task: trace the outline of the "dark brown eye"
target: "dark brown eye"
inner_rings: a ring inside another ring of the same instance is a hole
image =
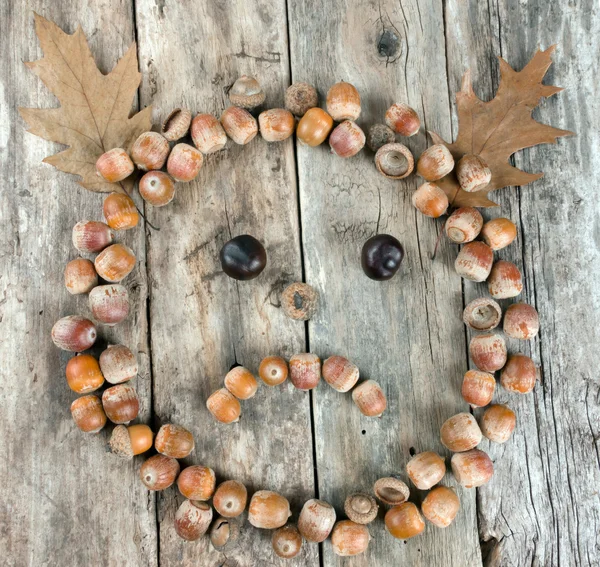
[[[361,261],[363,270],[367,276],[371,279],[380,281],[392,278],[398,270],[404,256],[404,251],[402,246],[396,238],[390,235],[380,234],[369,239],[364,245],[362,250]]]
[[[249,235],[242,235],[232,239],[225,244],[221,250],[220,254],[220,258],[223,270],[230,277],[237,280],[249,280],[255,278],[262,272],[266,265],[267,261],[267,255],[264,247],[258,240]]]

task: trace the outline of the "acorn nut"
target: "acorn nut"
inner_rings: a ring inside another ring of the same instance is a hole
[[[357,523],[350,520],[342,520],[334,526],[331,538],[332,547],[335,554],[342,557],[355,556],[364,553],[367,549],[371,538],[368,530],[366,526]]]
[[[157,452],[169,457],[180,459],[187,457],[194,449],[194,441],[193,436],[190,431],[181,426],[172,424],[165,424],[160,428],[155,440],[155,447]]]
[[[446,467],[444,459],[436,453],[431,451],[426,451],[414,455],[406,465],[407,472],[410,479],[417,488],[421,490],[427,490],[442,480],[446,471]]]
[[[387,400],[385,394],[379,384],[373,380],[368,380],[363,382],[352,391],[352,399],[364,416],[371,417],[380,417],[387,408]]]
[[[529,304],[523,303],[517,303],[509,306],[505,313],[503,325],[503,329],[506,335],[512,338],[523,340],[528,340],[533,338],[539,333],[539,317],[535,308]]]
[[[333,507],[328,503],[322,500],[310,499],[304,505],[300,513],[298,520],[298,529],[300,533],[307,541],[319,543],[324,541],[329,535],[335,523],[336,517],[336,513]]]
[[[289,524],[274,531],[272,537],[272,546],[274,551],[277,556],[286,559],[295,557],[300,553],[303,541],[303,538],[296,527]]]
[[[335,121],[341,122],[346,121],[354,121],[359,117],[361,110],[361,98],[356,88],[349,83],[344,82],[340,82],[333,85],[328,91],[326,101],[327,111]]]
[[[482,434],[478,424],[474,417],[470,413],[463,412],[455,415],[445,421],[440,430],[441,443],[450,450],[457,453],[467,451],[477,446],[482,441]]]
[[[211,506],[204,502],[185,500],[176,511],[174,523],[176,532],[182,539],[189,541],[193,541],[197,540],[207,532],[213,517],[213,512]]]
[[[442,528],[448,527],[454,520],[460,508],[460,501],[454,490],[445,486],[438,486],[429,492],[424,499],[421,505],[421,509],[424,517],[437,527]]]
[[[144,171],[155,170],[160,170],[164,165],[170,152],[169,142],[164,136],[157,132],[145,132],[138,137],[131,148],[131,158],[138,168]]]
[[[143,483],[149,490],[156,491],[164,490],[172,485],[175,481],[180,469],[180,465],[176,459],[160,454],[151,457],[144,462],[140,469],[140,477]]]
[[[415,110],[405,104],[399,103],[395,103],[386,111],[385,120],[388,127],[400,135],[405,137],[409,137],[417,134],[420,128],[420,120],[418,115]]]
[[[424,151],[419,158],[417,165],[417,171],[419,175],[427,181],[435,181],[445,176],[453,170],[454,166],[454,159],[447,147],[441,144],[436,144]]]
[[[291,515],[291,512],[288,500],[276,492],[265,490],[259,490],[252,496],[249,507],[248,514],[248,520],[254,527],[262,529],[275,529],[284,526]]]
[[[98,277],[93,262],[87,259],[78,258],[69,262],[65,267],[64,276],[65,286],[70,294],[74,295],[88,293],[98,284]]]
[[[321,362],[318,356],[308,353],[303,353],[292,356],[289,362],[290,379],[295,388],[302,390],[310,390],[315,388],[319,383],[321,375]]]

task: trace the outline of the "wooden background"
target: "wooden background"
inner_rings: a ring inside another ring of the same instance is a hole
[[[322,99],[330,85],[339,80],[352,81],[363,95],[362,126],[376,123],[393,100],[415,106],[427,128],[449,139],[458,132],[453,100],[463,72],[471,67],[477,94],[487,100],[498,87],[498,54],[519,70],[539,46],[559,45],[546,81],[568,90],[542,103],[535,116],[579,136],[517,154],[515,165],[547,175],[530,187],[504,189],[498,195],[502,208],[486,211],[486,216],[508,216],[520,227],[517,241],[498,255],[517,263],[526,278],[523,297],[540,311],[541,333],[531,344],[509,342],[509,350],[529,353],[542,368],[543,379],[530,396],[518,397],[499,390],[497,399],[516,409],[519,427],[507,445],[481,445],[494,459],[496,474],[487,487],[459,491],[462,507],[456,522],[445,531],[428,526],[423,536],[403,543],[385,534],[381,517],[369,527],[373,540],[366,555],[344,560],[333,555],[330,543],[305,545],[302,554],[288,565],[333,566],[599,566],[600,388],[597,371],[600,262],[600,105],[597,93],[600,20],[595,0],[544,1],[382,0],[210,0],[182,2],[174,0],[13,0],[0,6],[0,453],[0,549],[6,566],[257,566],[282,564],[271,551],[268,533],[247,529],[238,548],[224,556],[206,542],[186,543],[177,537],[171,524],[181,497],[174,488],[159,494],[148,493],[136,477],[141,458],[125,463],[106,453],[107,433],[87,437],[74,428],[67,408],[75,396],[65,385],[64,368],[69,356],[51,345],[49,330],[59,316],[87,311],[86,298],[69,297],[62,284],[63,265],[77,255],[70,242],[71,227],[80,219],[101,219],[102,196],[81,190],[73,179],[40,162],[58,148],[26,133],[16,107],[53,107],[57,101],[22,63],[42,56],[33,27],[33,9],[71,33],[82,24],[100,68],[107,73],[133,40],[137,40],[142,78],[138,106],[155,105],[155,123],[177,105],[218,115],[227,104],[226,90],[241,73],[258,76],[267,91],[266,107],[281,106],[286,85],[301,80],[316,84]],[[391,183],[376,173],[369,150],[348,162],[335,158],[326,147],[310,149],[288,142],[268,145],[259,137],[244,149],[229,142],[226,150],[209,158],[197,181],[180,188],[175,202],[163,209],[146,208],[146,215],[161,230],[137,229],[119,237],[135,249],[139,262],[126,282],[134,303],[128,322],[102,336],[137,348],[142,368],[135,384],[142,401],[141,419],[156,426],[171,420],[192,429],[198,445],[186,462],[210,465],[221,479],[238,478],[254,489],[276,489],[291,498],[295,518],[304,500],[316,495],[333,503],[339,514],[349,492],[369,489],[376,478],[403,470],[412,451],[443,451],[437,430],[446,417],[467,409],[458,392],[468,361],[461,307],[486,287],[461,282],[452,268],[457,249],[443,241],[436,261],[429,260],[440,223],[417,214],[409,201],[418,179]],[[347,355],[359,365],[363,376],[383,383],[390,408],[380,421],[362,417],[349,398],[322,384],[311,394],[285,387],[260,389],[254,401],[245,403],[240,425],[216,426],[203,403],[235,362],[254,368],[265,354],[289,355],[304,351]],[[229,237],[250,232],[266,244],[270,264],[258,280],[237,283],[221,273],[217,253]],[[399,275],[387,283],[374,283],[362,275],[358,257],[363,242],[378,231],[394,234],[405,244],[406,258]],[[304,279],[322,293],[321,312],[308,326],[285,318],[277,296],[287,283]],[[424,130],[407,143],[417,155],[428,145]]]

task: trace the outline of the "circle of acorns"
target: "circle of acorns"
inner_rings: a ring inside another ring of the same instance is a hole
[[[328,138],[332,152],[345,159],[357,154],[367,144],[374,151],[376,168],[387,178],[402,179],[413,173],[414,159],[408,147],[396,142],[396,135],[412,136],[420,130],[419,116],[405,104],[393,104],[385,114],[385,123],[370,127],[367,136],[355,121],[360,116],[360,95],[353,85],[342,82],[332,86],[327,95],[327,112],[319,107],[316,89],[305,83],[294,83],[285,94],[285,109],[267,109],[255,118],[249,110],[263,104],[265,96],[257,80],[243,75],[228,92],[232,105],[218,119],[206,113],[193,117],[187,109],[175,109],[164,122],[161,132],[143,132],[128,152],[120,148],[110,149],[97,160],[98,175],[115,184],[134,174],[136,168],[144,172],[138,184],[140,194],[150,206],[164,206],[175,197],[175,183],[192,181],[199,173],[206,155],[223,149],[229,137],[237,144],[248,144],[259,132],[267,142],[283,141],[296,132],[297,139],[307,146],[318,146]],[[97,340],[96,324],[84,317],[70,316],[60,319],[52,328],[52,339],[59,348],[78,353],[66,366],[67,385],[80,396],[71,405],[72,418],[82,432],[98,433],[109,420],[115,425],[109,442],[113,453],[127,459],[154,449],[158,453],[141,464],[140,479],[150,491],[163,490],[176,483],[185,500],[175,514],[175,530],[184,540],[197,540],[210,530],[211,544],[220,551],[235,546],[248,498],[245,485],[228,479],[217,486],[214,470],[197,464],[180,471],[179,461],[194,450],[193,433],[176,424],[164,424],[155,435],[148,425],[131,423],[139,414],[139,399],[130,382],[138,373],[137,357],[125,345],[110,345],[98,358],[84,352]],[[469,370],[464,377],[461,395],[474,408],[488,406],[478,423],[472,413],[459,413],[442,424],[441,443],[454,453],[450,463],[457,482],[467,488],[482,486],[493,476],[493,463],[486,453],[476,448],[484,436],[497,443],[506,443],[516,426],[516,414],[506,405],[490,405],[497,384],[493,373],[502,369],[500,383],[509,391],[523,394],[532,391],[538,375],[533,360],[519,353],[508,357],[504,337],[490,332],[502,321],[502,309],[495,300],[518,296],[523,286],[520,270],[511,262],[493,260],[493,252],[511,244],[517,233],[514,223],[502,217],[485,223],[476,208],[464,207],[455,210],[445,223],[445,233],[452,242],[463,244],[454,268],[463,278],[481,282],[487,279],[491,298],[478,298],[465,307],[463,318],[468,327],[485,333],[474,336],[468,350],[478,370]],[[248,523],[258,528],[273,530],[273,550],[280,558],[296,557],[304,541],[320,543],[330,536],[334,552],[344,557],[364,553],[371,539],[366,525],[378,515],[378,500],[389,507],[384,523],[391,536],[404,540],[424,532],[424,517],[437,527],[448,527],[459,512],[459,500],[454,490],[438,484],[446,473],[445,459],[433,451],[414,454],[405,469],[416,489],[429,491],[419,507],[408,501],[410,490],[406,483],[394,475],[377,480],[372,493],[349,494],[343,509],[348,519],[338,521],[333,507],[323,500],[310,499],[302,508],[296,526],[287,523],[292,511],[286,497],[263,489],[253,494],[248,505]],[[129,310],[128,290],[120,283],[133,270],[136,260],[133,251],[114,240],[114,231],[130,229],[138,225],[139,213],[131,197],[123,191],[106,196],[103,209],[106,222],[80,221],[73,229],[73,244],[80,253],[97,254],[94,261],[80,257],[66,264],[65,284],[70,294],[88,294],[92,318],[105,325],[115,325],[127,317]],[[279,356],[268,356],[259,364],[258,375],[264,384],[277,387],[288,379],[299,390],[312,390],[323,379],[338,392],[351,392],[354,402],[366,417],[380,417],[387,407],[385,392],[375,380],[359,381],[359,368],[345,357],[333,356],[323,362],[313,353],[299,353],[287,361]],[[454,169],[454,160],[445,146],[433,145],[420,156],[416,171],[427,181],[413,193],[413,205],[424,214],[437,219],[450,207],[445,192],[434,183]],[[217,421],[228,424],[239,420],[242,402],[255,396],[259,383],[252,371],[238,365],[225,376],[224,387],[211,394],[205,405]],[[263,245],[250,235],[241,235],[224,244],[220,257],[225,274],[245,281],[260,275],[268,259]],[[370,238],[362,249],[362,268],[370,279],[385,280],[395,276],[405,252],[395,237],[383,234]],[[318,308],[318,293],[306,283],[293,283],[281,293],[281,306],[286,315],[297,320],[309,320]],[[540,328],[536,310],[525,303],[512,304],[504,314],[504,334],[523,340],[533,338]],[[458,180],[465,191],[477,191],[489,183],[492,173],[478,156],[464,156],[456,166]],[[189,133],[194,145],[178,142]],[[107,382],[101,398],[93,394]],[[213,523],[213,507],[218,516]]]

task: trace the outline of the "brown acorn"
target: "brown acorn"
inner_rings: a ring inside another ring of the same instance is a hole
[[[321,361],[316,355],[308,353],[293,355],[289,362],[290,380],[295,387],[300,390],[310,390],[315,388],[319,383],[321,375]]]
[[[259,376],[267,385],[272,386],[278,385],[284,382],[288,376],[288,366],[286,362],[282,357],[276,356],[269,356],[261,361],[259,368]]]
[[[167,173],[160,171],[149,171],[143,175],[139,183],[138,189],[143,199],[152,206],[161,207],[171,202],[175,194],[175,186],[172,178]]]
[[[361,493],[356,493],[347,497],[344,504],[344,510],[349,519],[356,523],[365,525],[373,521],[377,516],[379,507],[373,497],[367,494]]]
[[[251,499],[248,511],[248,521],[255,527],[263,529],[274,529],[282,527],[287,521],[291,514],[290,506],[288,500],[279,494],[268,490],[262,490],[255,492]]]
[[[277,556],[286,559],[295,557],[300,553],[303,541],[303,538],[296,527],[289,524],[274,531],[272,537],[272,546],[274,551]]]
[[[99,276],[110,283],[117,283],[123,280],[132,271],[135,266],[136,259],[132,250],[123,244],[117,243],[110,246],[102,251],[96,258],[94,262],[95,268]]]
[[[450,152],[447,147],[441,144],[437,144],[430,147],[421,154],[417,163],[417,173],[427,181],[435,181],[442,178],[453,170],[454,166],[454,160]]]
[[[104,377],[101,371],[98,361],[91,354],[77,354],[68,361],[65,372],[68,385],[74,391],[81,394],[85,394],[96,390],[102,386],[104,382]]]
[[[473,488],[481,486],[490,481],[494,471],[493,463],[486,453],[477,449],[473,449],[465,452],[455,453],[451,459],[451,465],[453,473],[458,483],[467,488]]]
[[[151,457],[144,462],[140,469],[140,477],[143,483],[149,490],[156,491],[164,490],[172,485],[175,481],[180,470],[180,465],[176,459],[160,454]]]
[[[475,370],[468,370],[464,377],[462,385],[462,398],[474,408],[481,407],[488,405],[492,400],[496,385],[496,381],[493,375],[488,373]]]
[[[225,388],[221,388],[213,393],[207,400],[206,404],[208,409],[218,422],[227,424],[236,422],[239,420],[241,413],[241,407],[238,399]]]
[[[442,480],[446,471],[446,467],[444,459],[436,453],[431,451],[426,451],[414,455],[406,465],[407,474],[415,486],[421,490],[427,490]]]
[[[125,150],[121,148],[114,148],[100,155],[96,163],[96,168],[97,174],[110,183],[117,183],[123,180],[133,173],[135,167],[131,159]]]
[[[396,138],[394,131],[385,124],[375,124],[369,128],[367,136],[367,145],[373,152],[377,152],[381,147],[387,144],[394,143]]]
[[[467,192],[476,192],[486,188],[491,180],[492,176],[491,170],[480,156],[467,154],[462,157],[456,165],[456,173],[458,181],[462,189]]]
[[[118,384],[130,380],[136,376],[138,372],[138,364],[135,356],[130,349],[122,345],[109,345],[101,354],[99,360],[99,364],[106,381],[112,384]]]
[[[502,299],[515,297],[521,293],[523,286],[521,272],[515,264],[507,261],[499,260],[493,266],[487,281],[490,295],[495,299]]]
[[[52,340],[57,347],[63,350],[74,352],[81,352],[91,347],[95,343],[97,336],[96,326],[88,319],[78,316],[67,316],[58,320],[54,325],[51,332],[51,336]]]
[[[97,433],[105,426],[107,419],[100,399],[94,395],[85,395],[73,401],[70,408],[73,420],[80,430],[87,433]]]
[[[86,253],[93,253],[100,252],[112,243],[114,236],[112,231],[109,226],[104,223],[96,221],[89,221],[86,220],[78,222],[73,228],[72,233],[72,241],[74,246],[78,251]]]
[[[98,284],[98,277],[93,262],[87,259],[78,258],[69,262],[65,267],[64,276],[65,286],[70,294],[74,295],[88,293]]]
[[[334,526],[331,538],[331,542],[334,553],[339,556],[344,557],[355,556],[364,553],[367,549],[371,538],[367,527],[349,520],[342,520]]]
[[[353,400],[363,415],[370,417],[380,417],[387,407],[387,400],[384,392],[379,384],[373,380],[368,380],[363,382],[352,391],[352,396]]]
[[[438,486],[429,492],[423,501],[421,507],[422,512],[426,519],[433,523],[436,527],[443,528],[448,527],[454,520],[460,508],[460,501],[454,490],[445,486]]]
[[[353,156],[362,150],[365,144],[366,137],[362,129],[354,121],[346,120],[334,128],[329,138],[330,147],[333,153],[342,158],[348,158]]]
[[[236,545],[240,532],[240,523],[234,519],[222,517],[218,517],[215,521],[210,529],[210,537],[211,543],[216,550],[223,552],[228,551]]]
[[[354,121],[359,117],[361,110],[361,98],[356,88],[349,83],[344,82],[340,82],[335,84],[328,90],[326,103],[327,105],[327,111],[335,121],[341,122],[349,120]]]
[[[534,389],[537,379],[537,370],[535,364],[532,359],[525,355],[521,354],[515,354],[510,356],[506,364],[501,373],[500,384],[507,390],[521,394],[526,394],[530,392]]]
[[[532,306],[525,303],[517,303],[508,307],[506,311],[503,324],[503,328],[506,335],[512,338],[524,340],[528,340],[533,338],[539,333],[539,317],[536,309]]]
[[[500,335],[492,333],[483,333],[485,334],[475,335],[471,340],[469,346],[469,352],[472,360],[479,370],[492,373],[500,369],[505,365],[507,357],[507,351],[504,338]]]
[[[213,495],[213,505],[219,514],[227,518],[231,518],[239,516],[245,509],[247,502],[247,488],[241,483],[234,480],[228,480],[219,485]]]
[[[133,228],[138,225],[139,215],[134,202],[129,196],[123,193],[113,192],[106,197],[103,204],[103,213],[107,223],[110,228],[116,230],[125,230]]]
[[[412,203],[421,213],[429,217],[437,218],[443,215],[448,208],[449,202],[445,192],[437,185],[431,182],[427,182],[419,186],[412,196]]]
[[[482,242],[474,241],[463,246],[458,255],[455,262],[455,271],[462,277],[469,280],[477,282],[485,281],[489,275],[491,271],[493,263],[493,252],[490,247]]]
[[[467,243],[473,241],[479,234],[482,229],[483,223],[483,218],[480,212],[473,207],[462,207],[457,209],[450,215],[445,224],[445,230],[446,234],[450,240],[456,243],[461,244]]]
[[[332,356],[325,360],[322,367],[322,375],[325,381],[334,389],[339,392],[346,392],[353,388],[359,378],[359,370],[357,366],[345,358],[340,356]]]
[[[196,501],[205,501],[210,499],[215,491],[216,481],[216,477],[214,471],[208,467],[200,465],[193,465],[185,468],[180,474],[177,480],[178,489],[185,498]]]
[[[203,164],[203,154],[197,149],[189,144],[179,143],[174,146],[169,155],[167,163],[167,172],[175,181],[182,182],[190,182],[196,178]]]
[[[114,428],[109,442],[112,452],[118,456],[126,459],[130,459],[149,450],[152,446],[153,442],[153,433],[149,426],[142,424],[136,424],[128,427],[124,425],[118,425]]]
[[[336,513],[333,507],[328,503],[322,500],[310,499],[304,505],[300,513],[298,520],[298,529],[301,534],[307,541],[319,543],[324,541],[329,535],[335,523],[336,517]]]
[[[113,326],[119,323],[125,319],[129,312],[129,298],[127,290],[124,286],[117,284],[110,284],[94,287],[89,294],[89,307],[95,320],[108,326]]]
[[[395,103],[386,111],[385,118],[385,122],[390,129],[402,136],[409,137],[418,133],[421,123],[418,115],[415,110],[405,104],[399,103]]]
[[[293,134],[296,124],[293,114],[287,110],[275,108],[264,111],[258,117],[259,128],[261,135],[266,142],[277,142],[285,140]]]
[[[233,106],[228,108],[222,113],[220,121],[226,133],[236,144],[243,145],[247,144],[258,134],[258,124],[255,118],[245,109],[237,106]]]
[[[405,540],[416,536],[422,533],[425,528],[425,524],[417,507],[411,502],[405,502],[388,510],[385,516],[385,526],[388,532],[395,538]]]
[[[251,398],[255,395],[258,388],[258,382],[252,373],[242,366],[238,366],[230,370],[225,377],[224,382],[225,387],[237,398],[241,400],[246,400]]]
[[[467,451],[477,446],[482,441],[482,434],[476,420],[471,414],[463,412],[455,415],[445,421],[440,430],[441,443],[450,450],[457,453]]]
[[[323,110],[316,107],[308,110],[299,121],[296,131],[297,138],[300,143],[311,147],[315,147],[323,143],[329,134],[333,126],[333,118]]]
[[[262,104],[265,100],[265,94],[262,89],[260,83],[253,77],[243,75],[236,80],[229,91],[229,98],[233,106],[234,105],[246,109],[252,109]]]
[[[507,218],[496,218],[485,223],[482,229],[481,235],[485,243],[493,250],[499,250],[507,246],[514,241],[517,235],[517,229],[515,224]]]
[[[135,141],[131,149],[131,158],[138,168],[144,171],[155,170],[159,170],[164,166],[170,151],[169,142],[164,136],[157,132],[144,132]]]
[[[176,533],[183,539],[189,541],[194,541],[200,538],[207,532],[213,517],[213,512],[211,506],[205,502],[201,502],[189,500],[185,500],[180,506],[175,514],[174,524]]]
[[[516,417],[515,412],[506,405],[500,404],[495,404],[487,408],[481,419],[480,425],[483,435],[490,440],[497,443],[505,443],[511,437],[516,425]]]
[[[102,404],[107,417],[115,424],[125,424],[136,418],[139,412],[139,400],[134,388],[125,384],[119,384],[109,388],[103,392],[102,399]]]
[[[165,424],[160,429],[156,436],[155,443],[155,447],[158,452],[169,457],[180,459],[187,457],[194,449],[194,439],[192,433],[184,427],[173,424]]]
[[[198,114],[192,122],[191,131],[191,136],[195,146],[204,154],[214,153],[224,148],[227,142],[227,135],[220,122],[213,115],[207,114]]]

